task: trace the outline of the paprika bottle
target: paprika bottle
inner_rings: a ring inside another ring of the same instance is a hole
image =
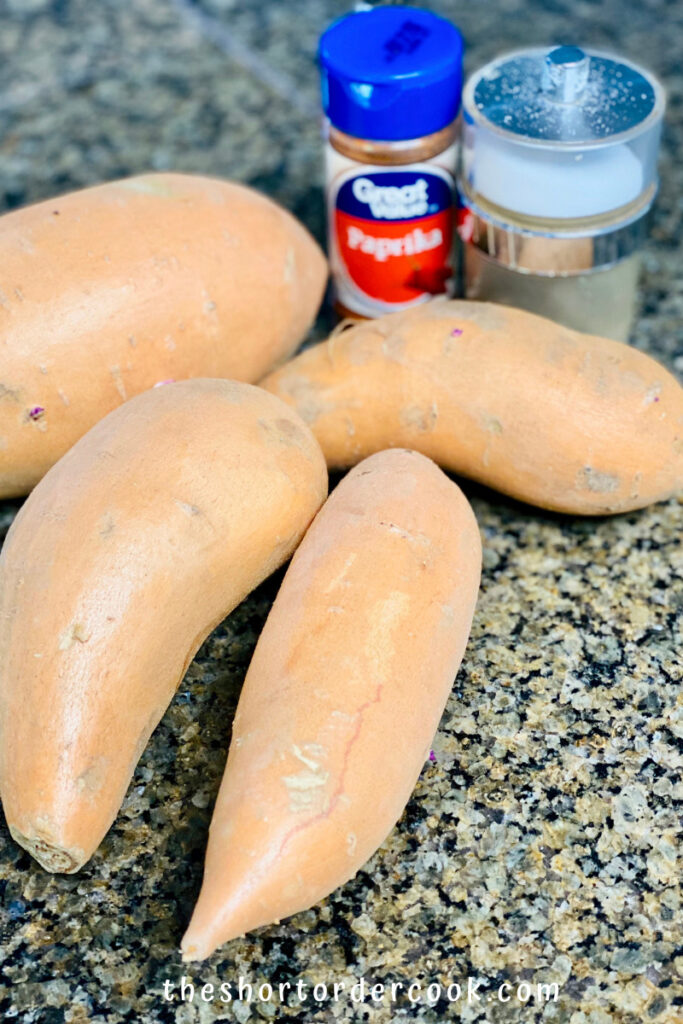
[[[406,6],[383,6],[349,14],[333,23],[322,36],[319,49],[326,141],[326,192],[329,253],[336,309],[343,315],[372,317],[412,307],[451,289],[457,150],[457,122],[462,84],[462,38],[453,24],[427,11]]]

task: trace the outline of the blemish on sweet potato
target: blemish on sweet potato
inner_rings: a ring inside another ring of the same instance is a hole
[[[400,410],[399,417],[402,426],[422,432],[426,432],[434,430],[438,419],[438,409],[435,401],[432,401],[427,408],[415,405],[409,406]]]
[[[485,428],[491,435],[499,436],[503,434],[503,427],[499,419],[494,416],[484,416],[484,422]]]
[[[603,494],[615,492],[619,487],[620,481],[616,475],[597,470],[590,466],[585,466],[578,474],[577,484],[580,489],[584,489],[597,494]]]
[[[113,516],[111,513],[107,513],[100,519],[100,524],[99,535],[104,538],[110,537],[115,529],[115,521]]]
[[[10,387],[7,385],[0,383],[0,401],[4,399],[15,402],[21,402],[21,393],[20,389]]]
[[[307,425],[313,425],[320,417],[333,408],[332,404],[324,400],[321,396],[317,395],[306,379],[302,377],[298,379],[294,378],[289,382],[287,390],[293,400],[299,414]]]
[[[174,498],[175,505],[182,510],[188,517],[192,518],[201,515],[201,509],[194,504],[185,502]]]
[[[121,371],[119,366],[112,366],[109,371],[117,391],[124,403],[128,397]]]
[[[84,644],[90,640],[92,634],[83,623],[75,621],[70,624],[60,635],[58,647],[60,651],[65,651],[72,647],[75,643]]]
[[[288,790],[290,810],[296,813],[312,810],[323,797],[323,791],[329,778],[329,772],[308,771],[302,771],[295,775],[282,776],[282,781]]]
[[[292,443],[299,447],[302,443],[306,443],[306,439],[302,431],[294,421],[283,417],[279,417],[274,421],[274,425],[279,433],[281,442],[288,443]]]

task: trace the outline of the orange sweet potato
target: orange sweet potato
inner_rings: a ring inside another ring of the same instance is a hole
[[[621,342],[580,334],[522,310],[468,301],[435,301],[408,311],[359,324],[300,354],[261,383],[297,408],[320,442],[330,467],[349,467],[376,450],[403,445],[426,454],[442,466],[526,502],[565,513],[602,514],[627,511],[667,498],[683,486],[683,390],[671,374],[647,355]]]
[[[430,461],[415,452],[391,451],[371,457],[345,476],[319,514],[295,554],[256,647],[236,712],[230,750],[211,825],[202,890],[182,946],[185,960],[203,959],[226,940],[309,907],[350,878],[382,843],[402,813],[424,762],[467,643],[481,570],[481,545],[475,517],[461,491]]]
[[[254,587],[290,556],[327,492],[325,461],[312,435],[294,412],[274,397],[253,386],[224,380],[196,379],[148,391],[115,410],[86,434],[48,473],[28,498],[8,534],[0,558],[0,795],[12,836],[50,871],[74,872],[90,857],[116,815],[141,752],[203,639]]]
[[[0,498],[27,493],[58,458],[95,423],[122,402],[162,380],[217,376],[253,382],[290,354],[303,337],[318,308],[326,278],[325,258],[309,234],[292,216],[264,196],[238,184],[180,174],[151,174],[94,187],[6,214],[0,224]]]

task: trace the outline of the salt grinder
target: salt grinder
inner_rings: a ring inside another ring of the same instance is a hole
[[[504,55],[470,76],[463,93],[464,143],[460,190],[459,236],[464,244],[464,288],[466,296],[522,307],[582,331],[627,340],[633,319],[639,266],[639,252],[647,232],[648,214],[657,190],[657,158],[665,101],[663,86],[652,74],[621,57],[562,45],[549,51],[536,48]]]

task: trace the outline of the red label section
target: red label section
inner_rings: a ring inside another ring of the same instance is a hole
[[[457,228],[459,237],[466,243],[472,240],[474,228],[474,215],[466,206],[462,205],[457,208]]]
[[[428,294],[437,294],[446,291],[446,281],[451,275],[451,255],[453,235],[453,213],[451,209],[439,211],[431,216],[401,221],[380,221],[357,218],[336,208],[335,213],[335,226],[340,256],[353,283],[368,296],[386,303],[407,303]]]

